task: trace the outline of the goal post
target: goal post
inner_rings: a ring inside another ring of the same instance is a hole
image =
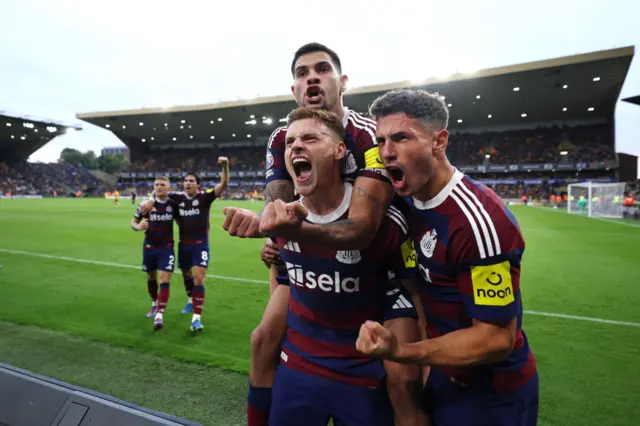
[[[589,181],[590,182],[576,183],[568,185],[568,194],[567,213],[584,215],[590,217],[623,218],[623,204],[625,183],[601,183]]]

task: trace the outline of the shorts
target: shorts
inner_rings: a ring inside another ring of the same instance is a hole
[[[169,272],[173,272],[174,270],[175,257],[173,248],[163,248],[157,249],[143,248],[143,261],[142,270],[146,272],[150,272],[158,270]]]
[[[330,380],[295,370],[281,363],[277,370],[273,390],[269,424],[280,426],[326,426],[331,417],[335,426],[393,426],[393,412],[388,396],[386,388],[371,389]]]
[[[426,405],[435,425],[442,426],[536,426],[538,417],[539,397],[539,379],[537,373],[521,388],[508,395],[499,395],[484,387],[480,388],[471,386],[465,387],[453,382],[441,369],[432,367],[428,378],[424,396]]]
[[[198,267],[208,268],[210,256],[209,255],[209,246],[205,244],[186,245],[180,244],[178,251],[178,265],[181,270],[188,269],[194,266],[200,266]]]

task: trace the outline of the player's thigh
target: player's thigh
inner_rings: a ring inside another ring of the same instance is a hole
[[[277,370],[273,388],[269,424],[280,426],[327,426],[330,416],[325,403],[327,388],[323,379],[294,370],[281,364]]]
[[[265,331],[269,335],[271,339],[279,338],[278,343],[282,340],[286,332],[287,324],[288,305],[290,294],[290,290],[289,286],[279,285],[271,296],[263,314],[261,321],[258,328]]]
[[[394,426],[394,414],[385,388],[381,387],[376,389],[371,389],[367,387],[354,386],[341,383],[335,383],[331,392],[330,412],[336,426]]]
[[[189,270],[190,271],[193,265],[192,260],[192,252],[191,247],[180,244],[178,250],[178,265],[179,269],[184,270],[182,271]]]
[[[157,254],[157,250],[147,249],[143,249],[143,259],[142,270],[148,273],[154,272],[158,269]]]
[[[191,262],[192,266],[197,267],[195,266],[202,268],[206,270],[208,268],[210,259],[210,252],[209,247],[205,246],[195,246],[191,251]]]
[[[164,272],[168,272],[170,275],[174,271],[175,259],[174,249],[163,249],[161,250],[157,250],[157,256],[156,254],[157,264],[158,268],[161,274]]]

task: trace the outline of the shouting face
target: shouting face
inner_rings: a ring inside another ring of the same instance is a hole
[[[324,52],[312,52],[301,56],[297,60],[294,67],[294,82],[291,88],[297,104],[306,107],[333,110],[340,104],[341,95],[346,89],[347,76],[339,73],[328,54]]]

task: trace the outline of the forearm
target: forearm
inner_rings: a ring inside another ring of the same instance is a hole
[[[293,182],[285,179],[281,179],[272,181],[266,184],[264,195],[265,195],[265,203],[262,210],[259,214],[261,217],[264,209],[269,203],[279,199],[287,203],[293,201],[294,197],[294,189]]]
[[[220,183],[215,187],[216,196],[220,196],[227,188],[229,184],[230,180],[230,176],[229,169],[228,165],[223,167],[221,179]]]
[[[499,362],[509,356],[513,347],[513,340],[506,334],[479,327],[470,327],[435,338],[413,343],[398,344],[398,349],[389,359],[397,362],[439,366],[460,367]]]
[[[139,231],[138,222],[137,223],[136,219],[132,219],[130,223],[130,227],[135,231]]]
[[[350,205],[348,219],[325,225],[320,225],[304,223],[301,228],[301,236],[300,241],[308,241],[330,246],[339,249],[363,250],[371,244],[386,213],[392,196],[391,188],[387,183],[364,177],[360,177],[355,182]]]

